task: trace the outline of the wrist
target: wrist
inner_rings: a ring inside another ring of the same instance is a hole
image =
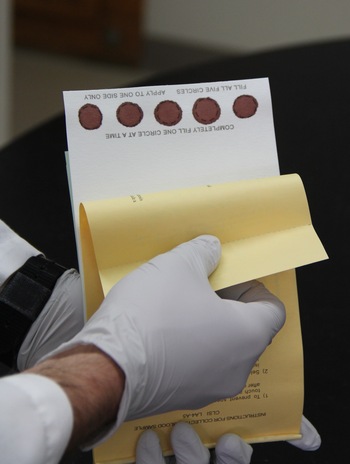
[[[21,346],[34,322],[36,321],[50,298],[58,280],[66,270],[65,268],[39,255],[40,256],[32,256],[15,272],[10,276],[0,289],[0,360],[10,368],[15,368],[18,354]]]
[[[72,407],[74,420],[73,430],[68,448],[72,449],[95,441],[115,424],[117,418],[120,402],[124,391],[125,377],[123,372],[117,364],[107,355],[95,346],[91,344],[77,346],[47,359],[28,371],[39,374],[54,380],[63,389],[69,400]]]

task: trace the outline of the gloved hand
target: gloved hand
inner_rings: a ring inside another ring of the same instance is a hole
[[[69,340],[84,326],[84,312],[82,286],[79,274],[73,269],[69,269],[60,276],[50,296],[43,309],[28,331],[19,349],[17,357],[17,367],[20,372],[31,367],[41,358],[64,342]],[[43,254],[21,237],[0,219],[0,287],[5,283],[7,279],[31,257]]]
[[[79,343],[93,344],[111,357],[125,371],[126,383],[114,430],[124,421],[173,410],[198,408],[223,398],[233,396],[241,391],[254,364],[284,323],[285,313],[283,304],[256,281],[236,286],[234,291],[237,301],[221,299],[211,288],[207,277],[216,267],[220,259],[221,247],[218,238],[206,235],[187,242],[141,266],[116,284],[106,297],[100,308],[88,322],[80,333],[58,350],[62,351]]]
[[[167,463],[171,464],[175,461],[176,464],[209,464],[211,456],[209,451],[202,443],[199,437],[190,424],[183,422],[179,422],[173,428],[171,434],[171,442],[174,453],[174,460],[172,457],[164,459],[157,434],[153,430],[148,430],[142,434],[137,444],[136,455],[136,464],[163,464]],[[225,434],[219,440],[215,448],[215,460],[216,464],[249,464],[253,452],[253,448],[238,436],[234,434]]]
[[[64,342],[69,340],[82,329],[84,322],[84,311],[82,285],[80,277],[77,271],[73,269],[69,269],[59,278],[49,299],[38,317],[29,330],[19,350],[17,358],[17,367],[19,371],[23,371],[35,365],[39,359],[59,346]]]
[[[176,464],[209,464],[210,458],[210,452],[202,443],[199,437],[191,425],[183,422],[179,422],[173,428],[171,434],[171,442],[174,453]],[[253,448],[238,436],[231,433],[222,436],[218,441],[215,448],[215,460],[216,464],[249,464],[253,452]],[[142,434],[137,444],[136,455],[136,464],[164,464],[168,462],[172,463],[175,459],[169,458],[164,459],[157,434],[153,430],[148,430]],[[318,449],[321,443],[320,437],[317,431],[309,421],[303,415],[301,426],[302,439],[289,441],[289,443],[305,451],[314,451]]]

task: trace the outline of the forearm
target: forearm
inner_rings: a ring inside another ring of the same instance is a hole
[[[124,388],[125,378],[124,373],[112,359],[93,345],[80,345],[46,360],[26,372],[44,376],[53,380],[64,390],[72,406],[74,419],[73,430],[69,444],[67,449],[72,449],[87,443],[115,422]]]

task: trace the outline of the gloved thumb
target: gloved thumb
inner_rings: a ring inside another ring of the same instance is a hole
[[[157,263],[161,264],[164,259],[168,260],[170,255],[174,255],[186,263],[193,272],[195,274],[201,273],[206,278],[214,271],[218,264],[221,256],[221,245],[219,240],[217,237],[210,235],[201,235],[187,242],[181,244],[174,248],[166,254],[159,255],[150,261],[151,264]]]
[[[292,445],[296,447],[305,451],[316,451],[321,445],[321,440],[320,436],[314,426],[302,415],[301,429],[301,433],[302,437],[299,439],[287,441]]]

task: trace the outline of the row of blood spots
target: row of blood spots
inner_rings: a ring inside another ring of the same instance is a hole
[[[192,109],[192,115],[197,122],[206,125],[214,123],[220,118],[221,112],[220,106],[216,100],[209,97],[196,99]],[[181,121],[183,113],[182,109],[177,102],[169,100],[164,100],[158,104],[154,110],[154,117],[158,123],[167,126],[174,126]],[[124,102],[117,108],[116,117],[119,123],[124,126],[131,128],[137,126],[142,120],[144,116],[143,110],[138,104],[131,102]],[[84,129],[91,130],[97,129],[102,125],[103,117],[102,113],[98,106],[93,104],[88,103],[81,107],[78,114],[80,124]],[[251,95],[241,95],[234,100],[232,107],[233,112],[237,117],[242,119],[252,117],[256,113],[258,106],[256,98]]]

